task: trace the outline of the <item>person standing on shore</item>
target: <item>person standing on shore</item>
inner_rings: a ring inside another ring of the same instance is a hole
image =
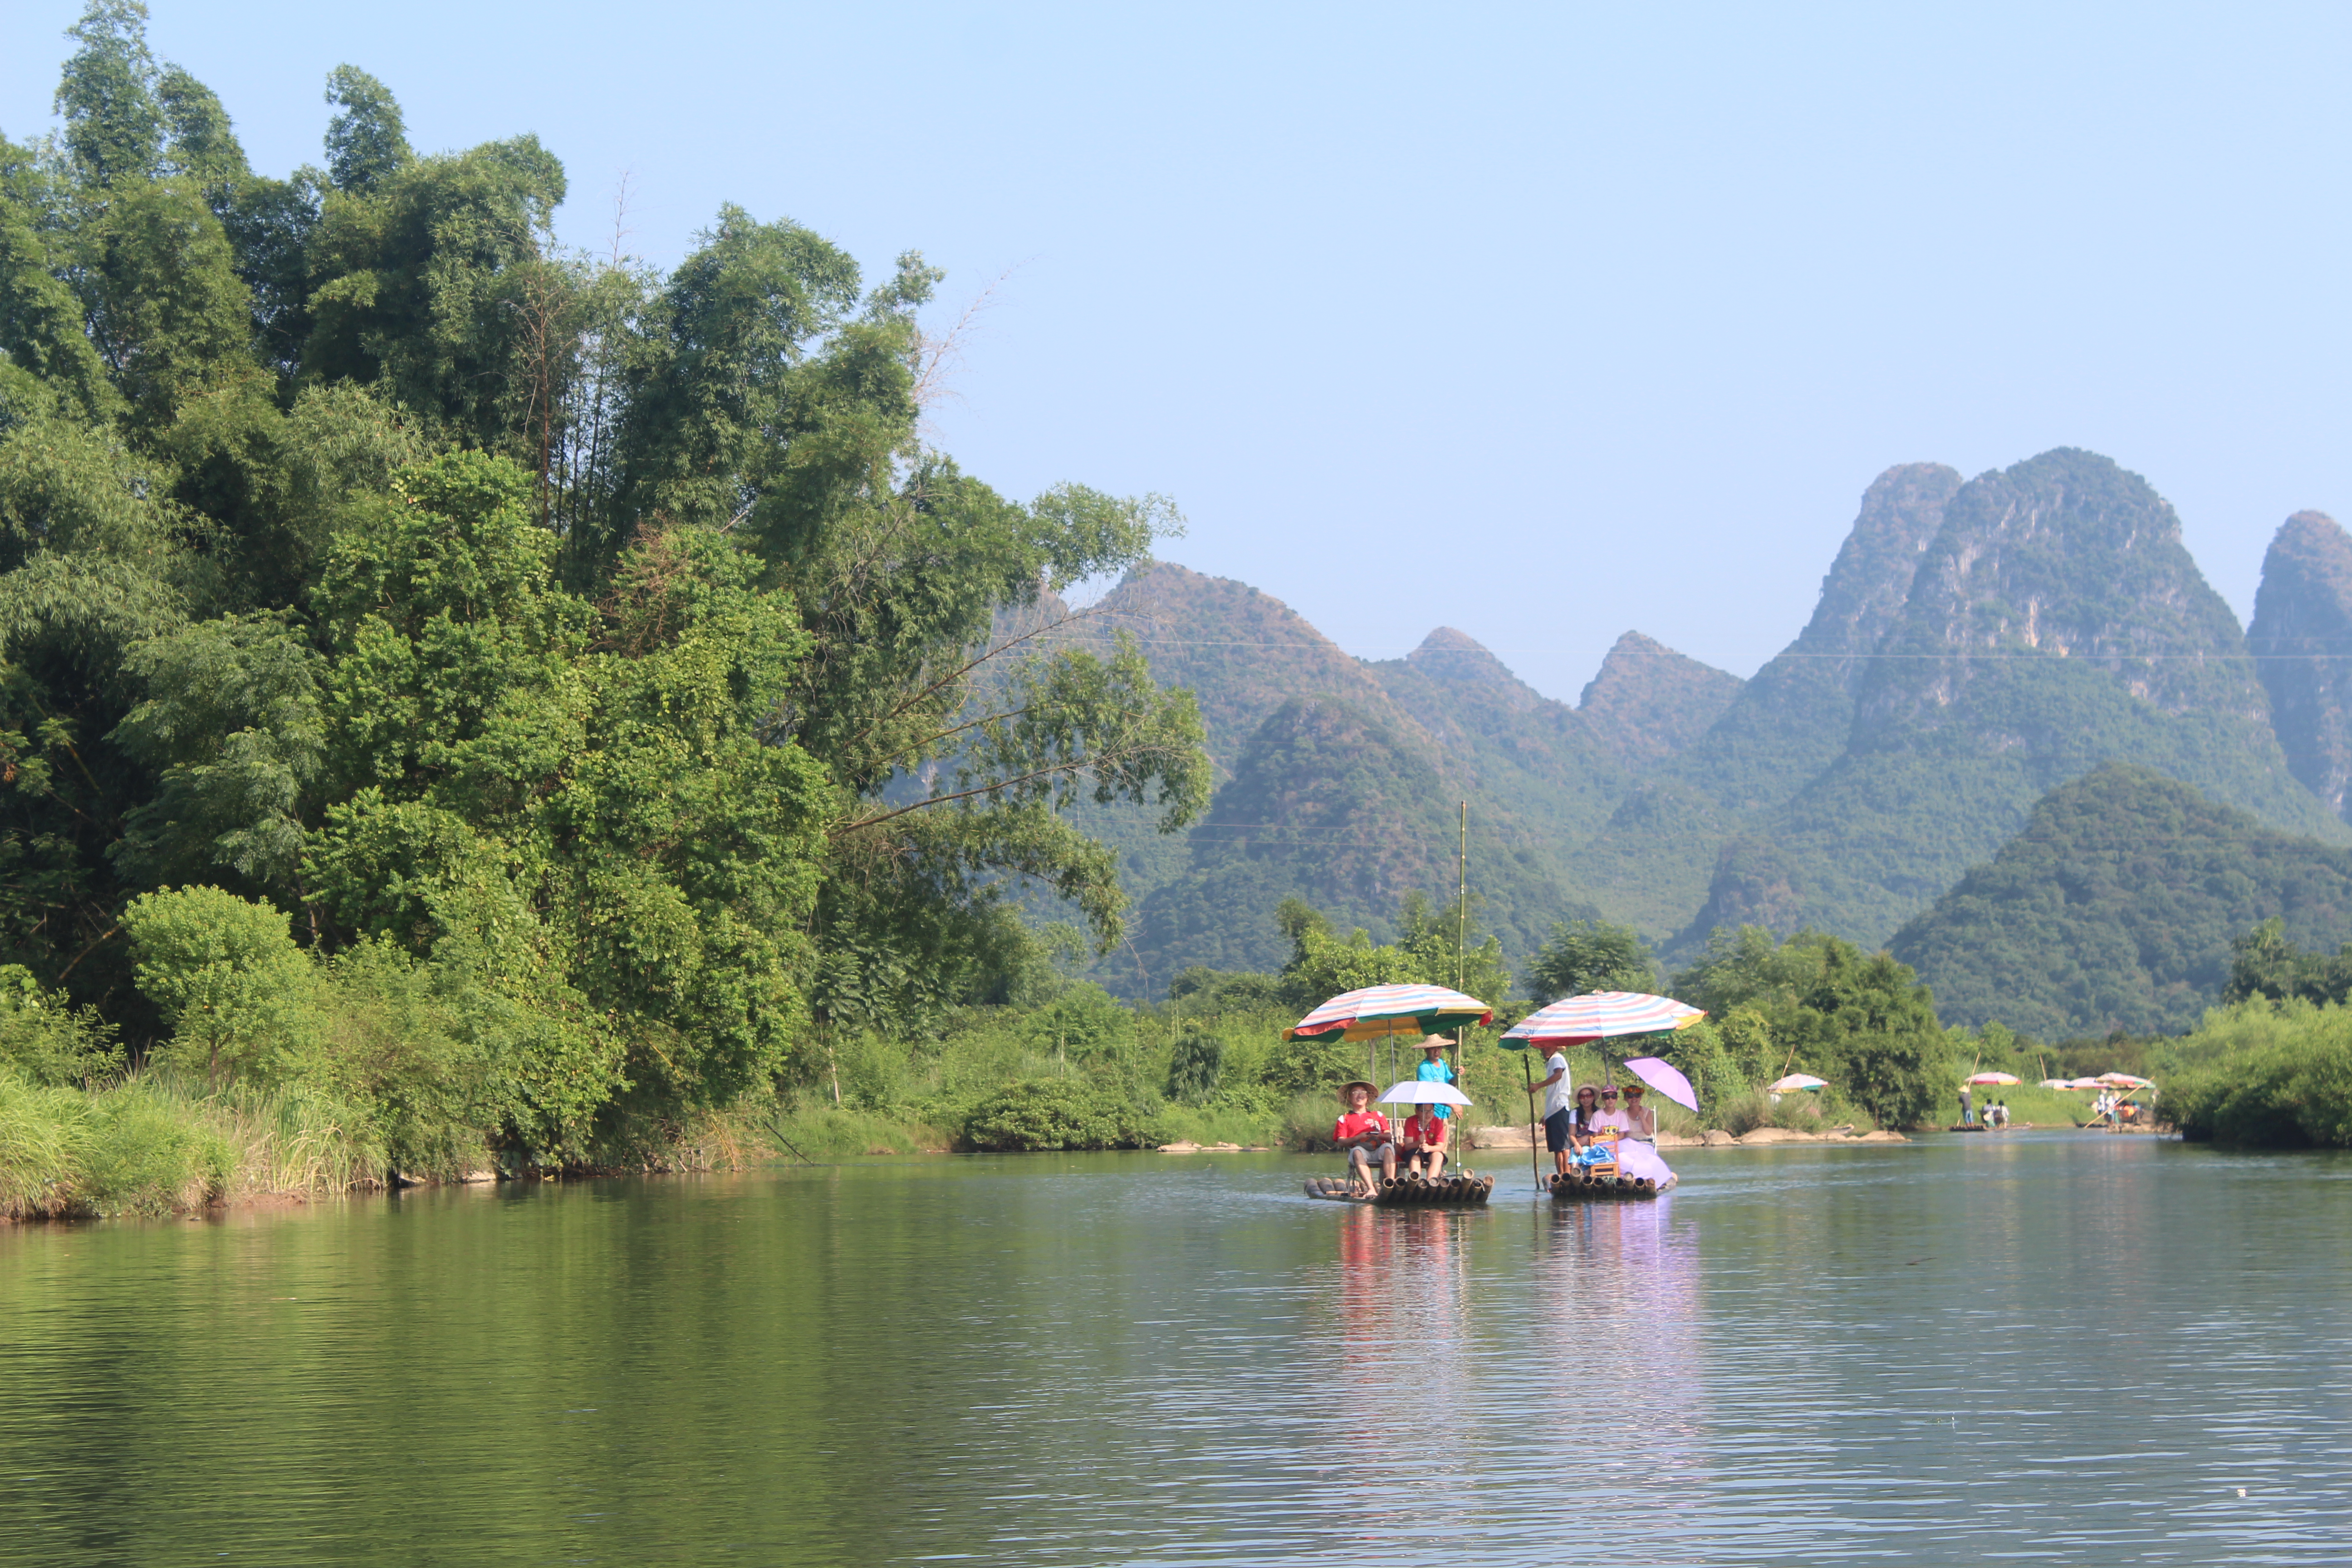
[[[1554,1156],[1556,1173],[1566,1174],[1570,1164],[1571,1136],[1568,1062],[1562,1047],[1552,1046],[1545,1060],[1548,1077],[1528,1087],[1531,1096],[1539,1092],[1545,1095],[1543,1122],[1547,1150]]]

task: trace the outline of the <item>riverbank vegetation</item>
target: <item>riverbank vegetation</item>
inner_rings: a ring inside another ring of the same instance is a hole
[[[1180,521],[1170,503],[1061,485],[1025,503],[1001,496],[920,440],[920,415],[953,351],[917,323],[940,275],[910,251],[878,283],[813,231],[725,207],[676,271],[564,251],[551,237],[565,172],[530,135],[445,155],[415,153],[390,90],[353,67],[333,72],[324,163],[278,179],[250,168],[217,96],[147,49],[142,5],[95,0],[73,31],[54,137],[0,144],[0,952],[42,1011],[92,1018],[132,1079],[334,1100],[399,1169],[604,1167],[656,1160],[698,1120],[772,1097],[861,1036],[953,1008],[1018,1001],[1045,962],[1018,900],[1060,913],[1070,940],[1106,952],[1121,937],[1125,907],[1110,853],[1070,823],[1079,798],[1181,828],[1206,799],[1207,766],[1190,695],[1160,690],[1130,641],[1076,636],[1061,589],[1138,564]]]

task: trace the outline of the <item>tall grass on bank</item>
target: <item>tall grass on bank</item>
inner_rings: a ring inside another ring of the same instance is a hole
[[[15,1220],[130,1215],[158,1216],[193,1212],[212,1205],[272,1196],[314,1196],[381,1184],[385,1166],[383,1148],[349,1108],[318,1095],[233,1087],[215,1093],[160,1073],[136,1075],[89,1090],[37,1084],[14,1068],[0,1068],[0,1217]]]

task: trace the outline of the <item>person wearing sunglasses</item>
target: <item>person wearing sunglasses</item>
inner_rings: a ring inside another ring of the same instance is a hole
[[[1578,1088],[1570,1116],[1570,1130],[1576,1147],[1589,1147],[1591,1142],[1591,1131],[1594,1120],[1600,1112],[1599,1091],[1595,1086],[1590,1084]]]
[[[1613,1131],[1622,1134],[1631,1128],[1631,1123],[1619,1103],[1620,1089],[1614,1084],[1604,1084],[1599,1090],[1601,1110],[1589,1122],[1589,1131],[1594,1133]]]
[[[1645,1086],[1637,1081],[1625,1085],[1623,1091],[1623,1109],[1619,1114],[1624,1118],[1624,1136],[1654,1146],[1656,1129],[1656,1114],[1644,1104]]]

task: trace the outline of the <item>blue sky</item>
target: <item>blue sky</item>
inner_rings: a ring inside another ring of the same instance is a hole
[[[320,156],[325,73],[349,60],[387,81],[425,151],[535,131],[569,168],[568,240],[604,248],[620,177],[630,176],[629,249],[669,264],[724,201],[811,225],[879,269],[909,247],[948,268],[942,317],[994,285],[938,432],[968,469],[1022,497],[1063,479],[1177,497],[1192,525],[1168,556],[1271,591],[1360,656],[1394,657],[1444,623],[1487,642],[1543,692],[1570,700],[1628,626],[1745,675],[1795,634],[1866,483],[1889,463],[1931,458],[1975,474],[2063,444],[2095,448],[2146,476],[2179,508],[2191,551],[2243,618],[2271,531],[2303,506],[2350,516],[2344,101],[2352,10],[2317,5],[884,6],[489,3],[347,7],[265,0],[154,0],[152,42],[221,93],[257,167],[278,173]],[[8,0],[0,40],[0,131],[40,132],[78,0]]]

